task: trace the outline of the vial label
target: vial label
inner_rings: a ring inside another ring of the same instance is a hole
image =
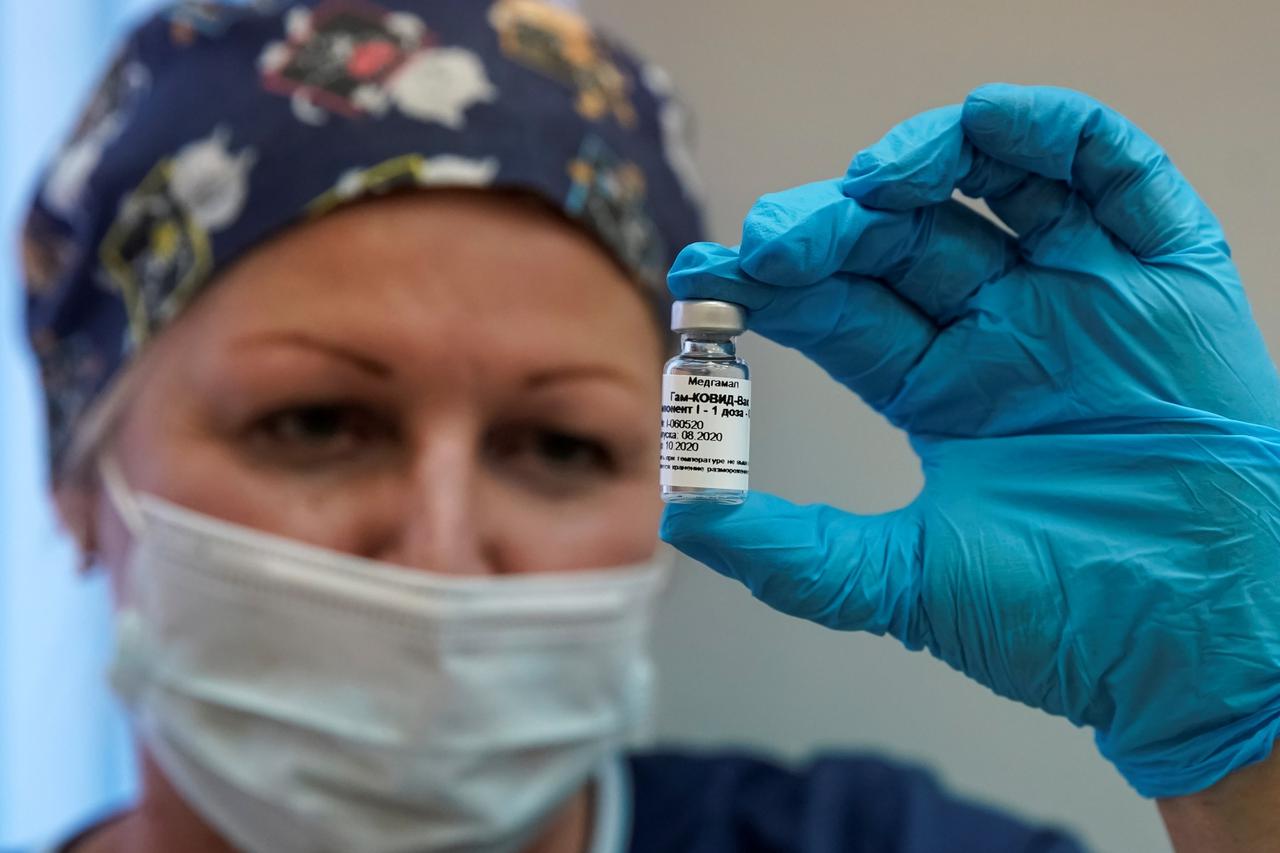
[[[665,486],[741,490],[748,489],[751,380],[687,375],[665,374],[663,378],[660,483]]]

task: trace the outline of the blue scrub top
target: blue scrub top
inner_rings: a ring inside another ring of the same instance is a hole
[[[1084,848],[1059,830],[1029,827],[999,812],[948,797],[928,773],[867,757],[827,754],[802,769],[789,769],[759,758],[737,753],[697,754],[665,751],[629,756],[624,774],[615,760],[599,782],[591,853],[620,850],[628,833],[630,853],[1083,853]],[[70,840],[47,848],[47,853],[62,853],[104,824],[100,823]]]
[[[800,769],[789,769],[748,755],[659,752],[632,756],[629,760],[632,794],[631,853],[847,853],[1083,853],[1084,848],[1059,830],[1029,827],[996,811],[948,797],[928,773],[861,756],[827,755]]]

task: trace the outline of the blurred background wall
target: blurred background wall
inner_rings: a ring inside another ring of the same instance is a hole
[[[841,173],[854,152],[915,111],[960,100],[969,88],[990,80],[1067,85],[1089,91],[1128,114],[1162,142],[1224,221],[1272,352],[1280,352],[1280,242],[1273,233],[1280,208],[1280,65],[1274,59],[1280,6],[1260,0],[1213,4],[1176,0],[1023,2],[912,0],[875,4],[822,0],[773,2],[583,0],[587,11],[668,68],[697,116],[700,159],[715,239],[736,243],[740,219],[758,194]],[[905,653],[891,641],[830,632],[774,614],[707,569],[684,563],[657,632],[664,683],[658,733],[664,738],[710,746],[744,744],[797,760],[819,749],[868,749],[932,767],[956,791],[1076,830],[1100,852],[1168,851],[1153,806],[1135,796],[1096,754],[1089,733],[995,697],[925,655]],[[19,345],[11,249],[17,211],[34,166],[62,132],[104,59],[120,17],[152,3],[140,0],[0,0],[0,269],[0,714],[0,848],[20,845],[116,801],[129,790],[129,766],[98,680],[106,634],[100,583],[78,581],[44,505],[29,364]],[[916,462],[902,437],[802,359],[754,337],[743,345],[757,381],[753,485],[799,500],[826,501],[867,513],[909,502],[921,483]]]
[[[667,68],[696,114],[699,156],[715,240],[737,243],[742,216],[760,193],[841,174],[855,152],[916,111],[962,100],[968,89],[988,81],[1055,84],[1083,89],[1119,108],[1161,142],[1223,220],[1272,354],[1280,353],[1280,70],[1274,39],[1280,28],[1280,4],[1255,0],[1208,4],[1186,0],[1073,0],[1069,2],[788,0],[784,2],[583,0],[593,15]],[[767,611],[738,587],[695,564],[683,564],[658,637],[664,676],[660,734],[700,743],[746,743],[800,757],[822,747],[874,749],[935,768],[952,789],[1076,829],[1101,852],[1167,851],[1169,847],[1152,805],[1138,798],[1096,753],[1089,733],[994,696],[923,654],[908,654],[890,640],[828,632]],[[908,503],[922,482],[915,459],[901,436],[805,360],[755,337],[741,346],[754,371],[753,487],[872,513]]]
[[[70,545],[58,531],[45,496],[43,438],[38,427],[36,386],[21,324],[21,290],[17,281],[17,236],[21,215],[35,172],[64,135],[108,57],[122,23],[155,0],[0,0],[0,850],[20,849],[118,804],[132,789],[132,758],[121,719],[110,699],[101,671],[109,648],[109,610],[102,576],[78,576]]]

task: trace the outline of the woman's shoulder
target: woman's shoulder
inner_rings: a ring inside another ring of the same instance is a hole
[[[103,853],[124,848],[116,845],[117,833],[129,813],[120,812],[104,817],[95,819],[64,835],[59,840],[32,853]]]
[[[747,752],[699,752],[668,750],[632,755],[630,765],[633,794],[632,853],[690,850],[707,851],[755,849],[801,853],[880,851],[911,853],[921,851],[982,849],[1036,853],[1080,853],[1084,849],[1061,830],[1033,827],[1005,813],[949,795],[928,771],[861,754],[826,753],[803,765],[790,766]]]

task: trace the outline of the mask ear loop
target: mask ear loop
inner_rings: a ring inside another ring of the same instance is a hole
[[[110,454],[102,454],[97,459],[96,463],[98,474],[108,501],[112,508],[119,516],[135,540],[140,536],[145,526],[144,518],[139,501],[126,480],[115,457]]]
[[[149,681],[149,646],[146,626],[138,611],[138,591],[133,569],[126,570],[116,624],[115,651],[107,673],[107,678],[113,689],[128,707],[134,708]],[[133,536],[135,549],[144,525],[144,520],[137,497],[125,479],[117,461],[111,453],[102,453],[95,458],[95,465],[108,502]]]

